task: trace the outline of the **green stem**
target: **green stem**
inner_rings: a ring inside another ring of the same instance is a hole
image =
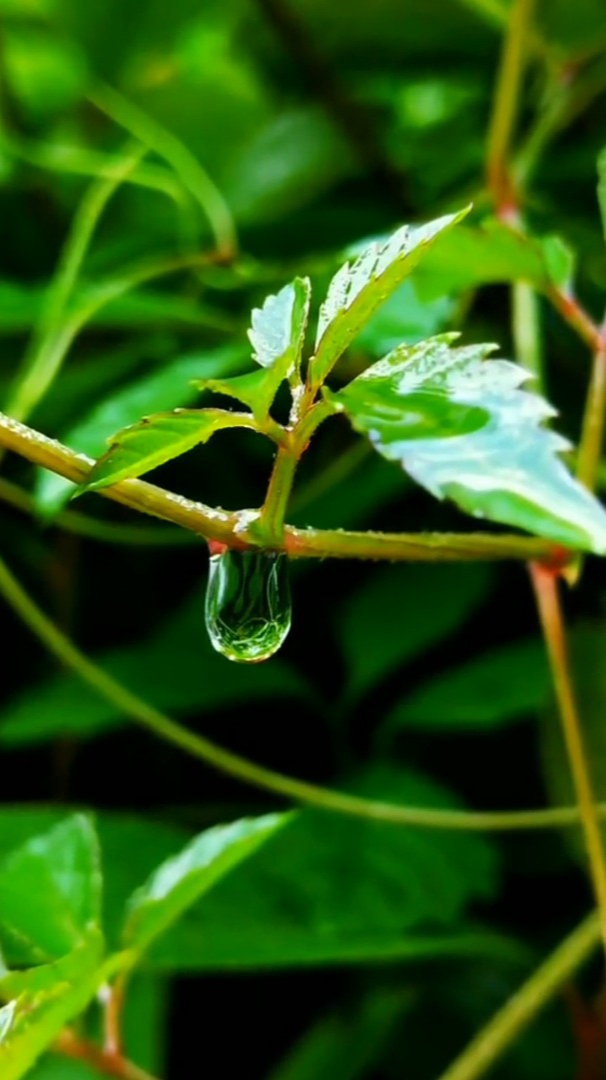
[[[160,547],[190,545],[196,542],[196,536],[181,529],[162,526],[131,525],[101,520],[70,510],[63,510],[54,516],[51,523],[52,526],[76,535],[101,542],[140,547]],[[22,512],[36,516],[39,510],[35,500],[31,494],[5,478],[0,477],[0,501]]]
[[[513,283],[511,291],[512,309],[512,324],[515,353],[517,360],[532,373],[536,380],[536,392],[543,392],[543,362],[541,342],[541,336],[539,330],[539,313],[538,296],[532,285],[522,281]]]
[[[268,487],[267,492],[258,523],[259,535],[263,537],[269,546],[282,546],[284,542],[284,520],[298,462],[297,458],[290,447],[280,447],[277,452]]]
[[[570,934],[489,1022],[464,1051],[443,1073],[439,1080],[476,1080],[489,1070],[581,966],[591,955],[600,941],[599,922],[595,914],[591,914]]]
[[[225,773],[253,786],[322,810],[403,826],[449,830],[493,831],[570,826],[578,823],[579,813],[576,807],[492,813],[443,810],[420,807],[409,807],[374,801],[320,787],[260,766],[181,726],[130,691],[96,665],[43,613],[14,577],[4,562],[0,560],[0,594],[47,649],[66,667],[72,670],[91,688],[125,715],[163,740]],[[599,808],[601,816],[606,817],[606,804]]]
[[[577,479],[591,491],[595,490],[602,453],[606,412],[606,338],[594,355],[582,427],[582,431],[577,460]]]
[[[14,387],[8,398],[7,411],[17,419],[26,419],[45,393],[58,373],[65,352],[55,347],[64,318],[65,309],[72,293],[95,230],[107,203],[122,181],[137,166],[146,148],[138,146],[119,159],[111,176],[93,183],[85,194],[75,214],[69,235],[59,259],[54,278],[49,288],[45,305],[38,325],[35,330],[21,369],[17,374]]]
[[[540,538],[486,534],[397,534],[292,528],[286,525],[282,548],[291,558],[350,558],[440,562],[511,559],[545,561],[559,564],[570,554],[558,545]],[[245,520],[240,513],[214,509],[140,480],[125,480],[99,491],[99,495],[141,512],[172,522],[206,539],[212,539],[231,546],[258,546],[258,540],[245,526]],[[31,428],[0,413],[0,444],[35,464],[48,469],[78,484],[86,479],[94,462]]]
[[[91,1067],[101,1075],[113,1077],[117,1080],[157,1080],[152,1075],[132,1062],[124,1058],[118,1053],[107,1052],[88,1040],[77,1035],[70,1029],[65,1029],[60,1035],[53,1048],[55,1052],[75,1060],[80,1061]]]
[[[592,785],[586,751],[583,742],[581,724],[573,687],[565,630],[558,590],[559,583],[556,574],[535,565],[530,568],[542,629],[548,652],[553,682],[569,761],[575,787],[593,884],[598,907],[602,940],[606,953],[606,859]]]
[[[139,140],[166,160],[176,172],[183,185],[198,202],[207,218],[222,259],[233,259],[238,247],[234,221],[225,199],[204,168],[187,147],[171,132],[165,129],[137,106],[125,98],[110,86],[99,83],[89,96],[89,100],[116,123],[127,130]]]
[[[515,197],[510,178],[507,157],[517,115],[521,84],[526,59],[528,30],[530,26],[534,0],[514,0],[510,16],[500,64],[487,140],[486,171],[488,185],[493,195],[497,208],[501,210],[515,203]]]

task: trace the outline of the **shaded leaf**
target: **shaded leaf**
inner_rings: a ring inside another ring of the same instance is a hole
[[[225,661],[211,648],[203,627],[204,597],[195,591],[190,600],[149,637],[95,656],[95,660],[103,669],[158,708],[182,712],[195,709],[198,713],[231,705],[253,703],[265,697],[311,699],[310,689],[300,675],[279,657],[260,665],[233,665],[228,678],[225,677]],[[124,714],[114,703],[98,695],[74,674],[62,672],[26,690],[4,708],[0,725],[0,744],[15,746],[72,735],[83,738],[128,722]]]
[[[167,970],[280,967],[329,963],[347,963],[456,954],[457,950],[492,948],[482,932],[476,938],[459,923],[470,900],[491,895],[496,885],[496,866],[492,844],[479,835],[396,828],[388,824],[305,810],[269,839],[258,852],[222,881],[152,948],[148,962]],[[440,785],[416,773],[378,767],[354,787],[366,796],[419,805],[447,806],[457,804],[449,792]]]
[[[168,413],[159,413],[146,418],[116,434],[111,441],[110,449],[96,463],[85,482],[78,489],[82,492],[97,490],[128,478],[135,478],[184,453],[195,446],[205,442],[218,430],[235,427],[252,427],[252,422],[246,416],[216,409],[198,410],[181,409]]]
[[[545,237],[540,241],[547,273],[550,280],[557,288],[568,291],[572,288],[576,264],[576,255],[570,246],[560,237],[555,235]]]
[[[308,318],[311,293],[311,286],[308,278],[295,278],[293,282],[285,286],[275,295],[271,295],[266,298],[261,309],[253,309],[251,317],[252,328],[247,332],[255,353],[253,355],[256,362],[265,368],[277,368],[276,374],[281,373],[280,381],[299,368]]]
[[[442,296],[431,301],[423,301],[419,298],[413,278],[405,281],[386,301],[361,330],[356,339],[356,348],[368,353],[372,358],[379,358],[401,344],[414,344],[423,339],[442,330],[453,313],[454,305],[452,299]]]
[[[479,564],[474,566],[459,565],[455,566],[391,566],[374,570],[369,579],[346,603],[340,617],[340,638],[348,669],[346,692],[348,701],[355,700],[399,666],[410,662],[417,655],[455,631],[483,600],[489,591],[493,576],[490,567]]]
[[[603,553],[606,549],[606,515],[599,502],[574,479],[556,455],[570,446],[562,436],[540,425],[556,412],[544,399],[519,388],[530,375],[520,367],[502,359],[485,362],[494,345],[477,345],[451,349],[455,335],[447,333],[414,346],[403,346],[369,369],[336,394],[325,389],[325,397],[339,411],[345,411],[356,430],[368,436],[382,456],[400,463],[415,480],[437,498],[449,497],[465,512],[512,525],[571,547]]]
[[[139,952],[147,950],[154,939],[163,934],[181,917],[186,910],[243,860],[248,858],[278,829],[288,820],[287,816],[275,814],[253,819],[245,819],[207,830],[191,841],[181,853],[163,864],[156,870],[146,884],[135,893],[130,902],[124,932],[127,945]]]
[[[310,380],[317,387],[323,382],[333,366],[374,312],[414,268],[438,236],[463,218],[469,212],[467,208],[455,214],[447,215],[420,227],[404,226],[383,243],[373,243],[351,263],[344,264],[331,281],[326,298],[320,307],[314,357],[310,361]]]
[[[551,682],[544,644],[540,639],[526,639],[492,650],[441,674],[437,673],[426,683],[397,703],[385,718],[386,730],[417,727],[448,729],[492,728],[525,715],[537,713],[550,698]]]
[[[101,876],[98,843],[95,831],[89,819],[82,815],[77,815],[62,822],[49,832],[32,838],[4,859],[0,866],[0,936],[23,943],[25,954],[39,960],[58,958],[67,954],[80,943],[90,928],[98,926],[100,918]]]

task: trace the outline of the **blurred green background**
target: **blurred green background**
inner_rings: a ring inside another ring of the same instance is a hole
[[[494,81],[509,5],[501,0],[110,0],[0,0],[0,391],[6,407],[71,227],[138,139],[149,152],[107,199],[64,315],[98,306],[68,349],[63,366],[27,420],[44,432],[96,457],[113,431],[147,413],[197,401],[189,380],[246,370],[248,312],[298,272],[311,274],[317,299],[350,244],[475,202],[473,224],[452,233],[428,268],[405,284],[358,339],[336,373],[338,382],[404,339],[412,342],[445,328],[462,328],[465,341],[494,340],[511,356],[510,284],[528,276],[524,251],[510,250],[491,214],[482,172]],[[202,615],[207,556],[204,544],[89,495],[65,513],[70,487],[9,454],[1,465],[0,518],[3,556],[45,610],[90,654],[140,695],[237,752],[296,776],[401,803],[498,809],[571,801],[528,580],[520,566],[383,566],[326,562],[293,566],[294,628],[280,656],[257,668],[230,666],[209,649]],[[304,813],[296,825],[223,883],[167,939],[129,996],[126,1039],[133,1059],[168,1078],[245,1076],[249,1080],[432,1080],[591,904],[576,836],[551,832],[492,836],[412,830]],[[3,604],[0,854],[76,805],[97,810],[107,869],[106,902],[110,925],[130,889],[189,835],[209,824],[277,807],[279,801],[220,776],[141,732],[56,664]],[[597,317],[606,284],[606,259],[595,191],[597,154],[606,141],[606,14],[602,0],[539,0],[514,159],[526,182],[524,216],[534,237],[559,235],[578,257],[578,294]],[[407,531],[470,528],[462,514],[429,498],[337,421],[322,429],[302,464],[288,518],[294,524]],[[249,433],[227,433],[156,472],[154,482],[226,509],[260,505],[272,454]],[[590,559],[579,587],[566,597],[597,788],[606,799],[604,568]],[[569,1006],[562,1000],[532,1027],[493,1076],[521,1080],[568,1080],[580,1053]],[[587,352],[544,300],[539,301],[547,394],[560,410],[559,429],[577,438],[589,366]],[[33,1073],[37,1080],[87,1080],[86,1067],[49,1057]],[[222,257],[204,266],[195,258],[220,244]]]

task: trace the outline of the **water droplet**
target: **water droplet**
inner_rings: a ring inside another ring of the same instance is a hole
[[[205,612],[206,625],[212,645],[221,654],[232,661],[253,663],[268,659],[281,647],[289,631],[291,623],[291,603],[287,557],[281,553],[227,550],[210,556]]]

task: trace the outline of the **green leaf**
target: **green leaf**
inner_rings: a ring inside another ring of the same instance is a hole
[[[357,590],[346,603],[340,616],[340,638],[348,670],[346,697],[349,702],[355,700],[401,665],[407,664],[419,654],[458,629],[486,597],[493,579],[491,568],[484,565],[461,566],[390,566],[373,570],[366,584]]]
[[[383,302],[411,272],[433,243],[442,233],[460,221],[469,212],[469,207],[455,214],[447,215],[420,227],[403,226],[384,243],[373,243],[351,263],[344,264],[331,281],[326,298],[320,308],[314,355],[310,362],[310,380],[315,387],[321,385],[339,357],[351,343],[357,334]]]
[[[99,666],[159,709],[178,712],[195,711],[198,715],[228,706],[253,704],[265,698],[312,700],[310,688],[296,670],[280,657],[259,665],[233,665],[225,678],[225,662],[211,647],[203,628],[204,595],[196,590],[188,602],[148,637],[94,656]],[[68,736],[89,737],[128,722],[123,712],[113,703],[100,696],[73,673],[61,672],[27,689],[3,708],[0,726],[0,745],[16,746]]]
[[[597,500],[574,480],[556,454],[570,447],[566,439],[540,425],[555,412],[543,398],[519,389],[529,373],[505,359],[485,362],[494,345],[477,345],[451,349],[455,334],[444,334],[412,347],[403,346],[369,369],[336,394],[325,389],[325,397],[339,411],[345,411],[356,430],[368,436],[377,450],[387,459],[399,462],[414,480],[438,498],[449,497],[465,512],[522,528],[572,548],[606,553],[606,514]]]
[[[352,1008],[335,1011],[314,1024],[295,1045],[286,1057],[270,1075],[269,1080],[336,1080],[355,1080],[366,1075],[378,1054],[406,1013],[411,1009],[415,996],[408,986],[399,989],[389,988],[370,991]]]
[[[100,936],[94,932],[79,950],[41,971],[35,968],[30,971],[15,973],[0,988],[4,994],[18,991],[18,997],[5,1008],[13,1011],[12,1017],[4,1010],[5,1018],[12,1020],[0,1042],[0,1072],[3,1080],[17,1080],[26,1075],[42,1053],[47,1050],[67,1023],[85,1010],[106,977],[106,972],[101,965]]]
[[[309,810],[301,813],[274,834],[260,850],[222,881],[152,948],[147,962],[163,970],[265,968],[332,963],[354,963],[454,954],[459,950],[492,948],[483,933],[476,938],[460,924],[466,907],[473,899],[490,896],[496,886],[496,866],[491,843],[478,835],[395,828],[384,823],[354,819]],[[418,805],[451,806],[457,802],[441,785],[417,774],[379,766],[354,787],[365,796]]]
[[[597,160],[598,176],[598,186],[597,188],[598,200],[604,237],[606,240],[606,147],[604,147],[600,153]]]
[[[254,819],[245,819],[207,830],[191,841],[181,853],[159,867],[144,886],[136,892],[130,903],[124,932],[126,944],[138,952],[146,951],[155,939],[166,932],[183,914],[187,909],[211,889],[243,860],[248,858],[289,820],[287,816],[274,814]]]
[[[536,714],[550,698],[551,690],[550,675],[543,642],[538,639],[526,639],[492,650],[443,673],[434,673],[430,680],[398,702],[385,718],[385,727],[389,732],[400,728],[459,729],[489,729],[530,714]]]
[[[253,327],[247,332],[255,353],[253,355],[256,362],[265,368],[276,368],[281,374],[280,382],[294,371],[299,369],[308,319],[311,290],[309,279],[295,278],[293,282],[285,286],[275,295],[268,296],[261,309],[253,309],[251,319]]]
[[[0,935],[23,943],[26,954],[36,960],[47,960],[65,956],[80,943],[90,929],[98,926],[100,921],[101,875],[97,836],[89,819],[81,814],[63,821],[49,832],[31,839],[3,860],[0,866]]]
[[[244,349],[239,346],[226,346],[181,356],[170,362],[162,362],[156,367],[108,393],[105,389],[102,398],[97,389],[96,403],[83,409],[81,403],[77,402],[79,416],[76,423],[62,429],[59,433],[62,441],[77,451],[95,458],[102,454],[106,440],[112,433],[137,422],[141,416],[160,410],[168,410],[194,403],[199,393],[191,383],[196,377],[221,378],[242,370],[246,363]],[[47,517],[57,512],[68,500],[75,488],[74,484],[47,470],[38,469],[34,492],[38,509]],[[63,389],[67,375],[67,371],[62,374],[61,385]],[[109,356],[103,366],[108,368]]]
[[[374,358],[379,358],[401,344],[413,344],[444,329],[454,310],[453,299],[443,296],[431,301],[422,301],[419,297],[413,279],[406,280],[385,302],[358,334],[356,340],[356,348]]]
[[[547,272],[549,279],[555,286],[564,291],[568,291],[572,288],[576,264],[576,255],[572,248],[560,237],[555,235],[542,238],[540,242]]]
[[[277,391],[285,376],[283,366],[279,364],[273,367],[251,372],[231,378],[197,380],[193,383],[201,391],[208,390],[231,397],[248,406],[259,424],[263,424],[267,417]]]
[[[546,287],[550,280],[541,244],[498,220],[489,218],[479,225],[463,225],[452,232],[446,232],[423,260],[415,276],[415,283],[421,300],[430,301],[449,293],[459,293],[482,285],[499,282],[525,281],[539,288]]]
[[[112,438],[110,448],[96,463],[85,482],[78,489],[81,493],[100,489],[128,478],[135,478],[184,453],[195,446],[205,442],[218,430],[236,427],[251,427],[252,423],[246,416],[216,409],[197,410],[179,409],[172,412],[155,414],[119,432]]]

